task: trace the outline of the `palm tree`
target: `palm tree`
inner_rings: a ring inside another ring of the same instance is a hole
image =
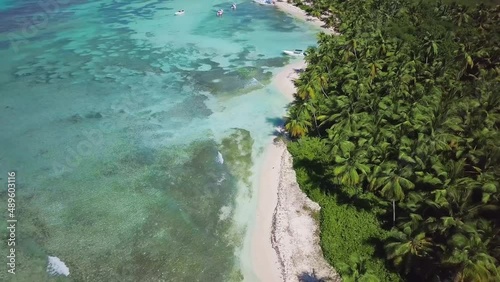
[[[346,186],[352,187],[362,182],[363,178],[367,176],[370,171],[370,167],[366,165],[367,159],[366,151],[359,148],[357,149],[355,144],[349,141],[345,141],[333,146],[332,153],[335,157],[335,164],[333,167],[333,173],[337,178],[339,183]]]
[[[432,252],[433,243],[430,237],[426,236],[425,232],[420,232],[417,230],[407,227],[402,230],[394,230],[390,233],[388,241],[385,246],[386,254],[387,252],[388,259],[392,260],[395,266],[402,268],[405,273],[409,273],[413,264],[417,264],[419,263],[414,261],[427,256]]]
[[[433,59],[437,57],[439,48],[438,47],[438,43],[442,40],[439,40],[433,39],[431,34],[427,32],[427,34],[424,38],[423,47],[425,51],[425,55],[424,55],[426,65],[429,61],[429,59]]]
[[[309,120],[310,118],[306,112],[295,110],[291,110],[288,115],[285,119],[285,129],[289,132],[292,137],[299,137],[303,136],[309,132],[309,128],[310,128],[312,124]]]
[[[468,14],[468,8],[464,6],[458,6],[453,13],[454,15],[453,17],[454,23],[460,26],[464,24],[469,22],[471,18]]]
[[[400,201],[404,199],[406,191],[413,189],[415,186],[413,182],[408,179],[412,173],[410,168],[408,166],[400,167],[398,163],[393,161],[387,161],[389,162],[384,162],[380,165],[374,167],[370,180],[370,188],[378,191],[385,198],[392,201],[393,209],[393,223],[395,224],[396,219],[395,204],[396,201]]]
[[[341,274],[343,282],[379,282],[380,280],[366,268],[366,264],[367,258],[358,256],[353,254],[349,258],[348,263],[343,262],[336,265],[337,268]]]
[[[494,258],[488,254],[487,245],[477,233],[467,234],[455,234],[448,243],[450,247],[443,261],[445,265],[458,265],[454,274],[453,282],[478,281],[494,281],[500,276],[500,272],[496,265],[498,263],[495,258]]]
[[[381,215],[380,209],[392,203],[392,232],[386,246],[387,258],[396,265],[400,273],[421,281],[429,281],[435,274],[440,281],[492,281],[498,273],[500,226],[498,215],[500,208],[500,103],[498,92],[500,67],[500,6],[494,8],[478,7],[473,11],[456,4],[413,3],[406,1],[320,1],[314,2],[314,9],[322,14],[333,6],[340,21],[337,26],[343,35],[336,37],[324,34],[318,35],[318,47],[309,49],[306,56],[308,67],[297,83],[296,102],[290,107],[287,128],[291,135],[311,144],[321,143],[323,150],[314,159],[322,165],[321,170],[302,169],[300,179],[329,213],[328,205],[336,205],[323,193],[315,193],[316,189],[335,182],[337,188],[330,193],[357,191],[352,199],[372,197],[380,201],[370,212]],[[341,273],[345,279],[362,280],[362,271],[357,261]],[[322,241],[322,248],[343,252],[337,245]],[[298,155],[311,155],[312,146],[302,146]],[[339,258],[329,257],[337,266]],[[334,228],[326,222],[322,228]],[[367,273],[372,265],[371,261],[366,266]],[[399,209],[396,223],[396,203]],[[331,149],[326,155],[325,148]]]

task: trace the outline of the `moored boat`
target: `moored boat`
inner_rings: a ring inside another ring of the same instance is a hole
[[[275,4],[273,0],[253,0],[253,2],[255,2],[261,5],[273,5]]]
[[[303,56],[305,55],[303,50],[299,49],[296,49],[292,51],[288,50],[283,50],[283,53],[287,55],[294,56]]]

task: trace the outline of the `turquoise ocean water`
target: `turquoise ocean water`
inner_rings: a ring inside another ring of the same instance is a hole
[[[6,220],[0,221],[2,269],[0,281],[226,281],[253,280],[247,252],[241,252],[255,209],[255,176],[264,146],[271,139],[276,120],[284,114],[286,99],[269,85],[272,73],[289,61],[279,53],[284,49],[304,48],[315,44],[314,31],[272,7],[259,6],[249,1],[239,3],[236,11],[229,10],[231,2],[192,0],[157,1],[87,0],[16,1],[0,0],[0,152],[1,212],[7,216],[7,171],[16,170],[16,178],[16,276],[6,273],[7,242]],[[222,18],[214,16],[219,8],[226,10]],[[173,16],[178,9],[187,10],[184,16]],[[49,256],[58,258],[48,269]],[[71,274],[65,276],[65,265]]]

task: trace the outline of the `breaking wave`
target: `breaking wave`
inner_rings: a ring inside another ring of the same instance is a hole
[[[69,269],[65,264],[65,263],[58,258],[59,257],[48,256],[48,261],[47,272],[52,275],[62,275],[67,276],[70,274]]]
[[[216,159],[217,163],[222,164],[224,163],[224,160],[222,155],[218,150]]]

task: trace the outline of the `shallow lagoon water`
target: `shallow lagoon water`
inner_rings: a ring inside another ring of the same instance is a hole
[[[264,146],[272,137],[275,118],[283,116],[286,99],[268,84],[273,72],[289,61],[279,53],[284,49],[304,48],[315,43],[315,32],[273,8],[260,6],[250,2],[240,2],[236,11],[229,10],[231,2],[213,1],[116,1],[53,0],[57,5],[50,9],[34,1],[0,1],[0,130],[0,180],[5,184],[8,170],[17,170],[18,224],[16,254],[16,278],[0,272],[1,281],[43,281],[47,280],[100,281],[225,281],[252,280],[248,254],[242,251],[245,233],[254,213],[254,172]],[[70,273],[68,277],[47,272],[50,255],[65,263]],[[22,27],[25,18],[38,24],[28,32]],[[6,190],[1,190],[0,209],[6,210]],[[216,17],[215,12],[222,7],[225,11],[223,18]],[[6,243],[2,242],[0,250],[5,261]],[[172,15],[179,9],[187,10],[184,16]],[[2,220],[0,228],[6,230]]]

